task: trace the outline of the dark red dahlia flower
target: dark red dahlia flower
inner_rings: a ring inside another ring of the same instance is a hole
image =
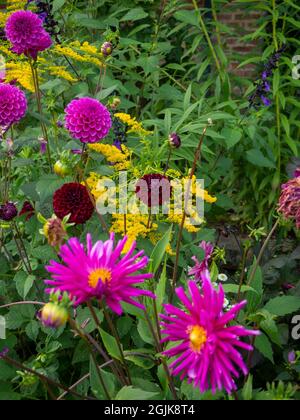
[[[67,183],[54,193],[53,204],[54,212],[58,218],[62,219],[66,216],[70,214],[69,222],[77,224],[83,224],[90,219],[92,215],[94,210],[94,206],[91,200],[88,192],[86,187],[78,183]]]
[[[19,213],[19,216],[26,215],[26,221],[27,221],[33,217],[35,210],[31,203],[29,201],[25,201],[22,208]]]
[[[171,191],[171,185],[169,180],[166,176],[159,174],[148,174],[143,177],[137,182],[136,191],[138,198],[149,207],[161,205],[166,203],[170,201]]]

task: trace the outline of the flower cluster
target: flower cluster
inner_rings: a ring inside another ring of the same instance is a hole
[[[146,238],[152,233],[158,229],[158,225],[155,223],[149,223],[149,216],[145,215],[128,214],[126,216],[118,214],[114,214],[111,228],[111,232],[114,232],[122,235],[122,236],[126,235],[128,239],[124,247],[124,252],[127,252],[131,247],[134,242],[139,239]]]
[[[271,86],[268,80],[273,74],[274,71],[277,67],[282,54],[285,50],[287,46],[284,46],[281,48],[272,55],[264,67],[264,69],[261,75],[261,79],[256,83],[256,88],[253,94],[249,98],[249,104],[250,108],[254,107],[254,108],[258,109],[261,102],[265,106],[271,106],[271,101],[268,97],[271,90]]]
[[[114,145],[105,144],[101,144],[90,144],[89,147],[92,150],[103,155],[109,163],[113,165],[115,170],[119,171],[128,169],[130,165],[130,151],[125,145],[121,145],[119,148]]]
[[[139,135],[142,137],[148,136],[149,135],[153,133],[149,131],[148,131],[143,128],[142,124],[137,121],[136,118],[131,117],[129,114],[123,113],[115,113],[115,117],[128,126],[127,134],[134,133]]]

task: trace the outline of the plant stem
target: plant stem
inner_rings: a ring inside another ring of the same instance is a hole
[[[102,386],[107,399],[111,401],[111,398],[107,388],[100,369],[97,362],[96,357],[89,341],[85,335],[78,327],[76,323],[72,320],[69,321],[71,326],[86,343],[95,366],[98,378]]]
[[[130,372],[126,362],[122,346],[120,337],[118,333],[117,328],[115,328],[114,324],[108,312],[104,306],[104,305],[102,306],[105,318],[114,337],[116,341],[119,351],[121,357],[122,363],[125,369],[128,379],[128,385],[132,384]]]
[[[276,120],[278,148],[278,171],[279,177],[280,179],[281,169],[281,121],[280,102],[279,95],[277,91],[275,96],[276,116]],[[276,52],[277,50],[278,52],[279,46],[277,35],[277,29],[276,8],[277,10],[276,0],[272,0],[272,19],[273,37],[273,41]],[[277,70],[279,73],[279,68]]]
[[[49,139],[46,126],[43,120],[43,111],[42,107],[40,89],[39,85],[38,72],[36,67],[36,63],[32,63],[32,59],[29,59],[29,61],[32,73],[33,78],[36,97],[37,103],[38,112],[40,116],[40,122],[43,135],[44,138],[47,143],[47,155],[49,167],[51,172],[52,172],[52,167],[51,152],[50,148]]]
[[[7,356],[2,356],[1,359],[18,369],[26,371],[31,374],[38,377],[41,381],[46,381],[50,384],[67,392],[78,398],[85,400],[94,400],[94,398],[84,396],[61,384],[51,379],[32,369],[13,359]]]
[[[15,302],[7,304],[0,306],[0,310],[1,309],[9,308],[13,306],[24,305],[30,304],[33,305],[44,306],[45,304],[44,302],[30,301],[21,301],[19,302]]]
[[[115,372],[114,372],[121,382],[125,385],[127,384],[127,382],[122,370],[120,368],[116,360],[114,358],[115,367],[114,365]],[[99,331],[100,331],[101,325],[93,306],[91,302],[87,302],[87,305],[96,324]],[[97,347],[98,350],[100,350],[100,354],[104,357],[105,360],[107,358],[105,353],[101,346],[96,342],[92,344]]]
[[[195,174],[198,162],[201,156],[201,152],[202,146],[206,132],[208,127],[207,125],[204,129],[197,148],[191,172],[190,173],[188,186],[185,197],[184,202],[184,210],[182,219],[181,224],[179,230],[177,245],[176,250],[176,255],[174,268],[172,282],[171,303],[173,298],[176,289],[178,269],[180,253],[180,249],[182,240],[184,224],[186,219],[187,213],[187,207],[188,198],[190,194],[193,178]]]
[[[149,329],[151,333],[154,340],[155,345],[157,353],[161,353],[163,350],[159,337],[160,333],[156,333],[153,327],[151,320],[147,311],[146,309],[144,312],[145,315],[145,319],[149,327]],[[178,400],[178,398],[173,379],[170,373],[169,368],[166,362],[163,358],[159,358],[162,364],[168,379],[168,382],[170,390],[175,400]]]
[[[255,276],[257,270],[259,266],[266,249],[270,241],[278,226],[280,222],[280,219],[278,218],[272,229],[266,239],[261,249],[256,262],[255,266],[254,266],[249,278],[247,286],[251,286],[253,280]]]
[[[207,29],[203,19],[198,5],[196,0],[192,0],[193,4],[199,20],[199,22],[203,32],[206,39],[212,55],[214,59],[217,69],[220,75],[221,75],[221,66],[215,50],[214,48]]]

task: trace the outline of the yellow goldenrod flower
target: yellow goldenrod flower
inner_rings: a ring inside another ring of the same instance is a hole
[[[150,233],[155,231],[158,229],[158,225],[154,223],[148,227],[149,218],[148,215],[141,215],[129,214],[125,215],[119,214],[115,214],[113,217],[113,221],[111,229],[111,232],[119,233],[123,236],[127,235],[128,239],[123,252],[124,253],[128,252],[133,242],[140,238],[146,238]]]
[[[75,78],[67,71],[65,66],[52,66],[48,67],[48,71],[49,70],[51,75],[56,76],[60,78],[64,79],[72,83],[77,81],[79,80]]]
[[[128,148],[124,145],[121,146],[123,150],[119,150],[116,146],[107,144],[99,143],[94,144],[89,144],[89,148],[94,151],[103,155],[106,159],[110,163],[114,164],[114,169],[118,171],[128,169],[130,164],[130,152]]]
[[[128,126],[129,128],[127,131],[128,134],[133,133],[139,134],[141,136],[147,136],[153,133],[152,131],[148,131],[143,128],[142,124],[137,121],[136,118],[131,117],[129,114],[123,113],[116,113],[115,116],[117,118],[122,122]]]
[[[54,46],[53,51],[55,53],[61,56],[65,56],[70,58],[76,61],[88,63],[91,63],[99,67],[103,67],[104,64],[97,58],[92,56],[89,54],[82,55],[80,54],[71,47],[69,46],[63,46],[58,44]]]
[[[18,62],[10,62],[6,63],[6,72],[5,79],[8,83],[14,80],[15,80],[22,86],[26,89],[31,92],[35,91],[33,78],[30,66],[27,62],[23,62],[22,61]]]

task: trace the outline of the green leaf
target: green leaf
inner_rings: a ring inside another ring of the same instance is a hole
[[[279,332],[278,328],[276,324],[276,323],[272,317],[273,316],[266,311],[265,310],[265,314],[268,314],[268,316],[265,320],[261,321],[259,327],[268,335],[272,342],[273,342],[279,346],[281,346]]]
[[[99,329],[103,343],[109,355],[116,359],[121,360],[121,357],[117,342],[115,338],[106,332],[102,329]]]
[[[227,293],[238,294],[239,292],[240,286],[236,284],[225,284],[223,286],[225,293]],[[253,288],[249,286],[243,285],[241,288],[241,292],[243,293],[251,291],[255,293],[256,294],[258,294],[258,292]]]
[[[27,335],[32,341],[36,341],[36,340],[38,336],[40,324],[35,320],[31,320],[26,326],[25,331]]]
[[[255,275],[251,283],[251,288],[253,288],[255,292],[251,291],[250,290],[247,294],[246,298],[248,303],[247,308],[249,313],[250,313],[254,312],[257,307],[258,307],[262,300],[263,294],[263,278],[262,271],[260,267],[257,267]],[[252,266],[249,271],[248,276],[249,280],[252,275],[253,270],[256,265],[256,258]]]
[[[249,162],[256,166],[270,168],[274,168],[276,167],[274,163],[263,155],[263,154],[260,150],[256,149],[252,149],[246,152],[246,157]]]
[[[283,316],[291,314],[299,310],[300,308],[300,297],[294,296],[281,296],[270,300],[265,306],[264,309],[273,314],[279,316]]]
[[[156,273],[165,255],[168,244],[170,243],[172,230],[172,225],[160,241],[157,243],[154,249],[150,258],[150,271],[154,274]]]
[[[247,381],[244,386],[242,392],[243,400],[248,401],[252,400],[253,396],[253,376],[251,375],[249,375]]]
[[[190,84],[186,92],[184,97],[183,108],[184,112],[188,109],[191,103],[192,86],[192,84]]]
[[[106,399],[107,397],[103,387],[100,379],[98,370],[92,358],[90,358],[90,383],[91,389],[96,398],[100,400]],[[114,375],[100,368],[101,376],[111,398],[115,395],[115,380]]]
[[[135,21],[143,19],[147,17],[149,15],[140,7],[132,9],[131,9],[127,14],[120,19],[121,23],[123,21]]]
[[[273,349],[270,341],[266,335],[262,333],[260,336],[256,337],[255,344],[256,349],[261,353],[269,360],[274,364]]]
[[[174,15],[176,19],[187,24],[194,26],[199,26],[199,24],[198,19],[196,14],[190,11],[186,10],[180,10],[182,11],[177,11]]]
[[[149,344],[154,345],[154,340],[150,332],[149,327],[147,323],[144,319],[140,319],[138,323],[138,330],[139,334],[144,342]]]
[[[225,140],[227,148],[229,149],[233,147],[240,141],[242,137],[242,133],[241,130],[228,128],[224,128],[221,133]]]
[[[66,2],[66,0],[53,0],[52,5],[52,11],[53,13],[59,10],[63,7]]]
[[[36,188],[37,192],[39,195],[42,202],[53,195],[54,192],[67,182],[69,182],[65,179],[58,179],[56,175],[49,174],[49,175],[44,176],[37,184]]]
[[[166,294],[167,271],[166,269],[167,259],[166,257],[163,270],[160,278],[155,291],[156,298],[156,302],[157,308],[158,313],[160,313],[162,309],[162,305],[164,301]]]
[[[120,390],[116,396],[115,400],[149,400],[159,395],[158,393],[150,392],[142,390],[143,389],[136,388],[132,386],[125,386]]]

